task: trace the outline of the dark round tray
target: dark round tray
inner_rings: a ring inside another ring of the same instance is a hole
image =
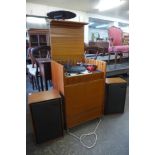
[[[53,19],[70,19],[76,17],[76,14],[72,12],[68,11],[60,10],[58,11],[54,11],[47,13],[48,18]]]

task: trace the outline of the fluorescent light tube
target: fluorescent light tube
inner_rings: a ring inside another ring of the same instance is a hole
[[[99,25],[95,27],[97,28],[104,28],[109,26],[107,25],[103,24],[105,25]]]
[[[100,10],[98,11],[103,11],[111,9],[119,6],[123,4],[124,2],[125,4],[125,1],[115,0],[100,0],[99,4],[96,6],[96,9]]]

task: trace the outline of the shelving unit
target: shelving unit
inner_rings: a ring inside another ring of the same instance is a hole
[[[28,30],[29,42],[29,47],[41,46],[48,45],[49,45],[49,30],[47,29],[30,29]]]

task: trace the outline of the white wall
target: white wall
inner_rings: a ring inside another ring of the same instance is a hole
[[[84,22],[88,23],[89,19],[87,15],[87,13],[81,11],[71,10],[66,9],[57,7],[53,7],[44,5],[29,3],[26,3],[26,14],[31,15],[46,16],[47,16],[47,13],[52,11],[61,10],[66,10],[71,11],[75,13],[76,13],[77,16],[74,18],[69,20],[74,21]],[[88,26],[86,25],[84,29],[84,41],[87,42],[88,42]],[[37,25],[27,24],[27,28],[36,26]],[[45,26],[38,25],[38,28],[42,27],[45,28],[47,27]]]
[[[129,23],[129,22],[124,20],[108,17],[95,14],[86,13],[81,11],[65,9],[63,8],[55,7],[43,5],[31,3],[28,3],[27,1],[26,6],[26,14],[30,15],[47,16],[47,13],[52,11],[61,10],[66,10],[71,11],[75,13],[76,13],[77,16],[75,18],[71,19],[71,21],[75,21],[84,22],[88,23],[89,21],[89,17],[101,19],[108,20],[112,21],[125,23]],[[89,40],[89,38],[88,25],[86,25],[84,29],[84,40],[87,44]],[[32,25],[27,24],[27,28],[32,27]],[[46,28],[46,26],[39,25],[41,26],[39,27],[43,27]],[[101,34],[102,36],[102,33]]]

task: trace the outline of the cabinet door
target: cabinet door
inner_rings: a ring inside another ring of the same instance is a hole
[[[42,46],[47,45],[47,35],[45,34],[40,34],[39,37],[39,45]]]
[[[38,35],[32,34],[34,35],[30,35],[30,46],[32,47],[40,45],[38,43]]]

